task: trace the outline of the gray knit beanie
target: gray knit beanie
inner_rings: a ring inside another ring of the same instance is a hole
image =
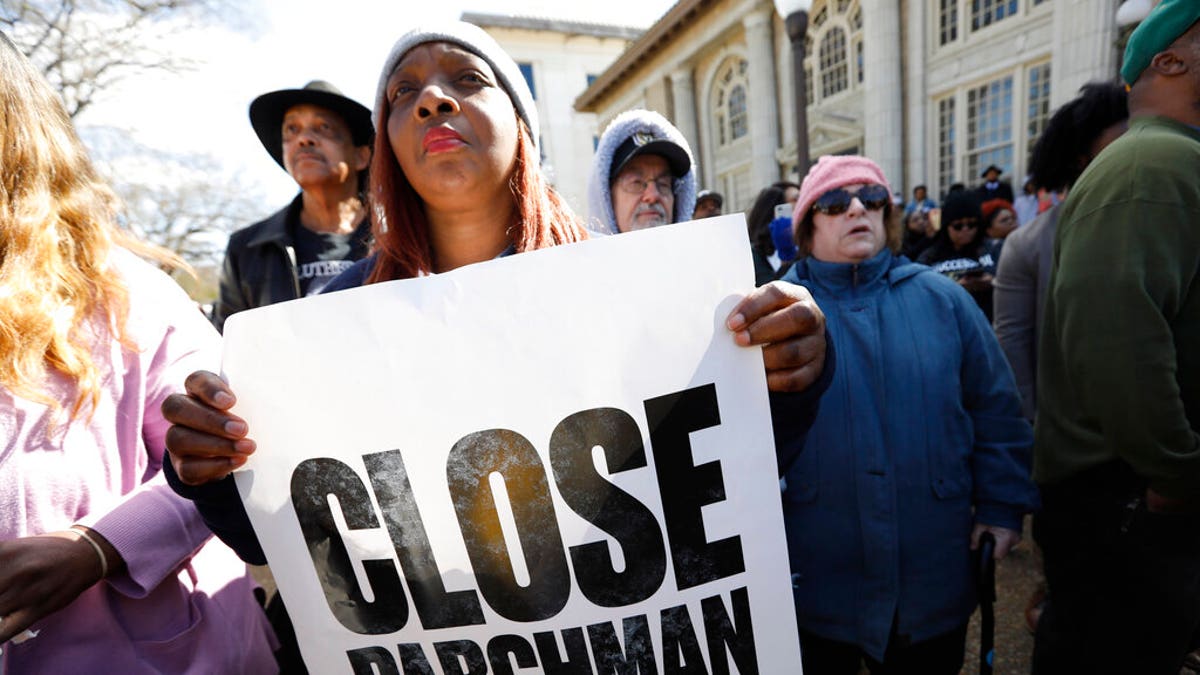
[[[374,114],[376,129],[386,130],[388,121],[382,119],[387,83],[403,56],[413,48],[421,44],[433,42],[445,42],[459,46],[486,61],[497,76],[499,83],[509,96],[518,115],[526,123],[535,147],[539,145],[539,122],[533,96],[518,66],[490,35],[475,25],[459,21],[447,21],[418,27],[406,33],[397,40],[385,61],[378,84]]]

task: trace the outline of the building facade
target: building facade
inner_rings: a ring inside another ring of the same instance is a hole
[[[519,65],[534,96],[541,127],[540,144],[544,170],[549,180],[577,213],[586,213],[586,186],[598,132],[598,120],[593,112],[575,110],[574,99],[617,58],[643,31],[637,28],[543,18],[464,13],[461,20],[480,26],[495,39]]]
[[[1118,70],[1116,0],[813,0],[806,39],[805,78],[810,156],[861,153],[879,162],[897,192],[923,183],[937,196],[955,182],[977,184],[981,169],[993,163],[1004,168],[1006,178],[1020,184],[1026,170],[1029,150],[1055,107],[1072,98],[1087,80],[1114,80]],[[748,208],[759,189],[781,178],[796,180],[795,82],[791,46],[783,22],[769,0],[681,0],[637,40],[575,100],[577,110],[596,114],[599,128],[619,112],[636,107],[654,108],[672,120],[691,142],[701,166],[701,186],[725,193],[728,210]]]

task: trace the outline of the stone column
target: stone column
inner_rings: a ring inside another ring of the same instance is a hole
[[[925,55],[928,36],[926,25],[928,15],[926,9],[928,2],[907,3],[904,75],[904,99],[906,106],[906,140],[904,149],[905,165],[905,176],[893,178],[895,189],[904,191],[902,195],[906,201],[911,198],[912,188],[923,183],[930,186],[929,194],[936,194],[936,174],[929,174],[930,167],[937,165],[930,159],[937,157],[936,135],[927,134],[929,121]],[[931,138],[935,139],[932,143],[927,140]]]
[[[1114,46],[1118,36],[1115,20],[1116,7],[1121,3],[1098,3],[1104,6],[1099,11],[1090,3],[1050,3],[1051,7],[1037,9],[1053,11],[1053,57],[1051,71],[1051,111],[1074,98],[1082,85],[1090,81],[1111,81],[1119,75],[1121,57]]]
[[[688,142],[694,161],[700,164],[700,153],[699,136],[697,122],[695,93],[693,79],[693,69],[689,66],[682,66],[670,74],[673,105],[673,122]],[[701,164],[697,173],[697,179],[702,184],[709,180],[708,169]]]
[[[894,0],[862,0],[865,73],[864,84],[864,154],[878,163],[895,188],[903,189],[905,179],[903,161],[903,103],[900,4]]]
[[[742,18],[747,48],[749,89],[747,102],[752,153],[751,184],[751,194],[778,180],[780,172],[776,157],[779,146],[779,131],[777,115],[777,93],[775,87],[775,68],[772,31],[773,12],[769,7],[755,10]]]

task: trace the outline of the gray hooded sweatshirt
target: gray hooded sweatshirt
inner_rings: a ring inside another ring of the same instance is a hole
[[[697,191],[696,162],[688,143],[680,131],[661,115],[653,111],[638,109],[621,113],[608,126],[598,142],[588,186],[589,215],[587,224],[588,228],[601,233],[614,234],[618,232],[612,199],[609,177],[615,150],[627,139],[639,132],[650,132],[667,137],[684,149],[691,160],[689,171],[681,178],[674,181],[674,206],[673,222],[683,222],[691,219],[695,204]]]

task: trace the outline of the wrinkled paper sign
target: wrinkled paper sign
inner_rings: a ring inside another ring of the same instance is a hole
[[[754,283],[744,220],[736,214],[511,256],[426,278],[379,284],[239,313],[226,325],[224,370],[259,448],[236,480],[292,619],[308,670],[320,673],[800,673],[799,652],[761,350],[737,347],[723,320]]]

